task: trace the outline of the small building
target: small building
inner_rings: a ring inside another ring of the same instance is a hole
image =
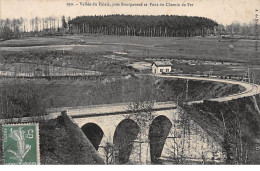
[[[171,72],[172,68],[172,63],[169,61],[156,61],[152,63],[152,73],[157,74],[167,73]]]

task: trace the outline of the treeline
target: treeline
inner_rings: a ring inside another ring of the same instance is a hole
[[[24,21],[24,19],[23,18],[10,20],[10,18],[9,20],[8,18],[4,20],[0,20],[0,39],[9,39],[13,37],[19,37],[24,26],[23,27]]]
[[[251,22],[248,24],[245,23],[241,24],[238,22],[233,22],[229,25],[226,25],[226,26],[219,24],[216,28],[217,31],[219,35],[239,35],[250,36],[254,36],[257,35],[255,34],[260,32],[260,27],[256,25],[256,23],[255,22]]]
[[[67,30],[67,22],[70,21],[70,17],[66,18],[63,15],[61,18],[55,17],[46,17],[44,18],[36,17],[29,19],[30,20],[24,18],[12,19],[6,18],[8,19],[0,19],[0,39],[7,40],[13,38],[18,38],[24,36],[34,36],[38,33],[43,33],[40,35],[46,35],[53,34],[59,32],[63,32],[66,28]]]
[[[128,36],[136,36],[159,37],[181,37],[200,36],[209,35],[214,33],[214,27],[219,24],[210,19],[202,17],[175,16],[170,15],[154,16],[143,16],[121,15],[109,15],[107,16],[83,16],[77,17],[69,21],[69,25],[71,33],[85,34],[83,33],[92,34],[117,35]]]
[[[121,15],[108,15],[106,16],[82,16],[72,19],[64,16],[60,17],[47,17],[43,18],[39,17],[35,17],[30,19],[23,18],[11,19],[0,19],[0,40],[6,40],[14,38],[37,36],[45,36],[62,35],[70,33],[83,34],[97,34],[110,35],[133,36],[162,37],[183,37],[216,35],[233,35],[254,36],[256,32],[260,33],[260,27],[257,27],[254,22],[248,24],[235,22],[225,26],[217,23],[210,19],[202,17],[174,16],[165,15],[159,16],[143,16]]]

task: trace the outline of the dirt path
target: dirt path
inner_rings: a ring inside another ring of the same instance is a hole
[[[26,46],[8,46],[0,47],[0,50],[13,51],[25,50],[39,48],[62,48],[70,50],[74,47],[87,47],[102,46],[106,45],[121,46],[130,46],[147,47],[155,47],[152,45],[146,45],[130,43],[112,43],[94,42],[87,42],[83,44],[78,44],[58,45],[44,45]],[[69,48],[71,49],[68,49]]]

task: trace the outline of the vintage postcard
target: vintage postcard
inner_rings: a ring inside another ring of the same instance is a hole
[[[260,34],[259,18],[260,0],[89,0],[0,0],[0,160],[0,164],[25,165],[29,164],[54,165],[155,165],[256,165],[260,164],[260,56],[259,48]]]

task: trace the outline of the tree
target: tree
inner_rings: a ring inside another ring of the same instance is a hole
[[[0,38],[7,40],[12,38],[14,34],[11,29],[7,26],[5,26],[1,29]]]
[[[170,158],[174,164],[183,164],[186,158],[185,153],[187,153],[189,150],[190,146],[187,144],[191,143],[189,142],[190,136],[190,118],[186,111],[181,107],[180,106],[182,106],[182,102],[179,102],[180,105],[177,106],[178,112],[178,118],[179,119],[171,121],[173,122],[173,126],[169,134],[169,138],[172,140],[172,144],[171,146],[167,148],[167,151],[170,156]]]
[[[131,103],[126,107],[133,113],[125,117],[128,119],[131,119],[135,121],[139,127],[140,129],[139,136],[138,136],[139,150],[139,163],[141,164],[143,163],[142,156],[142,150],[146,150],[142,148],[142,143],[149,143],[147,139],[145,139],[146,135],[148,135],[147,129],[148,130],[154,118],[154,116],[152,112],[152,107],[153,109],[154,102],[150,101],[139,101],[137,102]]]
[[[231,113],[229,115],[224,117],[224,116],[221,110],[221,112],[222,120],[224,128],[224,140],[222,144],[224,155],[225,153],[225,161],[228,165],[233,163],[238,164],[246,164],[248,161],[249,156],[248,153],[248,146],[249,146],[248,142],[248,138],[246,138],[246,134],[247,130],[246,125],[246,121],[244,117],[245,116],[240,114],[236,112],[235,112],[233,108],[229,107],[228,111]],[[235,107],[238,111],[239,107],[238,104],[235,104]]]
[[[65,16],[62,16],[62,20],[61,18],[62,22],[62,28],[65,29],[67,28],[67,22],[66,24]]]
[[[17,80],[13,80],[9,81],[3,81],[0,86],[0,117],[3,118],[15,118],[34,116],[45,115],[46,113],[46,106],[42,99],[43,99],[43,89],[34,84],[30,83],[25,83],[21,81]]]
[[[65,16],[62,16],[62,20],[61,18],[62,22],[63,33],[64,35],[67,28],[67,24],[65,18]]]
[[[114,152],[115,154],[114,145],[112,143],[108,142],[107,141],[104,147],[103,146],[105,153],[105,160],[106,164],[113,164],[114,162]]]
[[[204,35],[208,35],[214,32],[214,28],[218,24],[214,21],[206,18],[200,17],[174,16],[164,16],[166,15],[158,16],[147,16],[117,15],[110,15],[106,16],[87,16],[77,17],[68,22],[68,24],[73,26],[77,33],[102,34],[109,35],[117,35],[138,36],[167,37],[169,36],[174,37],[178,36],[182,37]]]

